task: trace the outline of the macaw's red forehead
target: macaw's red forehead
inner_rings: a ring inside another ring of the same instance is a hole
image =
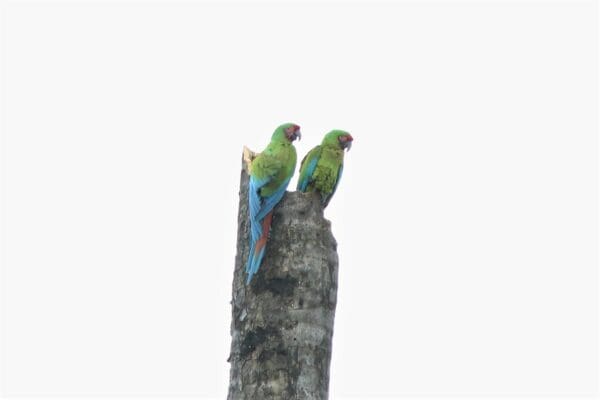
[[[296,131],[300,130],[300,126],[296,124],[290,124],[289,126],[284,129],[288,132],[298,132]]]
[[[287,139],[291,142],[295,141],[296,139],[300,140],[301,136],[300,130],[300,126],[296,124],[290,123],[291,124],[287,125],[284,132]]]

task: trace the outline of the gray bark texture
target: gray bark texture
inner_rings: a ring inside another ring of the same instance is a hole
[[[243,167],[240,181],[237,246],[232,293],[231,353],[228,360],[231,364],[228,400],[255,399],[308,399],[325,400],[328,396],[329,376],[334,318],[337,296],[338,268],[337,244],[332,234],[329,221],[323,218],[323,209],[317,195],[289,191],[275,209],[265,256],[258,272],[247,286],[245,266],[249,250],[248,191],[248,175]]]

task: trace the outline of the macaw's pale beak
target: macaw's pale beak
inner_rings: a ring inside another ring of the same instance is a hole
[[[292,142],[297,139],[301,139],[300,126],[294,124],[285,129],[285,134],[287,138],[290,142]]]
[[[344,147],[345,150],[348,151],[352,148],[353,137],[349,134],[345,136]]]

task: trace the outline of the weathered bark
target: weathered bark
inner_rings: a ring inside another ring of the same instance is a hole
[[[336,251],[336,242],[331,232],[329,221],[325,220],[320,202],[316,195],[289,191],[275,209],[270,236],[262,264],[250,285],[246,285],[245,264],[249,253],[248,191],[248,175],[243,169],[241,174],[237,245],[233,286],[232,310],[229,400],[248,399],[327,399],[334,317],[337,295],[338,258]]]

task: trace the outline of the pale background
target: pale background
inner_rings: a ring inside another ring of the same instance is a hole
[[[362,3],[217,3],[178,1],[129,1],[56,2],[4,1],[2,5],[2,385],[3,395],[126,397],[184,396],[224,398],[227,390],[231,283],[235,252],[239,170],[242,145],[261,151],[277,124],[289,121],[301,124],[304,139],[296,145],[301,158],[331,128],[347,129],[355,138],[338,191],[326,212],[339,244],[340,283],[331,372],[331,398],[386,396],[585,395],[598,394],[597,153],[597,4],[593,1],[366,2]]]

